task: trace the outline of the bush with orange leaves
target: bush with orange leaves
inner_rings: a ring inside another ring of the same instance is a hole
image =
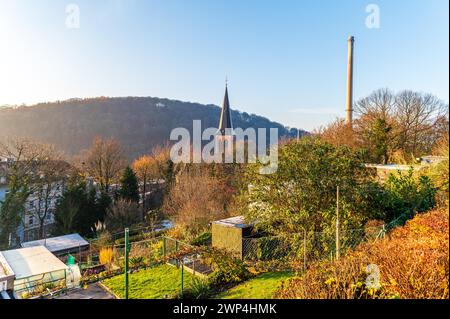
[[[430,299],[449,298],[449,214],[448,209],[441,209],[418,215],[404,226],[395,229],[383,239],[370,243],[362,244],[353,251],[334,262],[324,261],[314,264],[302,276],[292,279],[283,285],[277,294],[279,298],[322,299],[387,298],[422,299]],[[372,272],[371,279],[378,277],[378,285],[373,285],[373,281],[367,281],[370,268]],[[373,273],[374,268],[379,271]]]

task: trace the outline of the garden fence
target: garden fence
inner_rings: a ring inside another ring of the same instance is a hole
[[[372,242],[384,236],[387,228],[385,224],[380,226],[368,227],[360,229],[351,229],[341,230],[337,238],[336,233],[314,232],[303,232],[286,236],[252,237],[243,238],[242,243],[242,258],[246,263],[265,262],[277,262],[284,265],[285,267],[289,267],[293,264],[306,268],[310,262],[327,259],[333,260],[337,258],[337,251],[341,257],[349,250],[363,242]]]

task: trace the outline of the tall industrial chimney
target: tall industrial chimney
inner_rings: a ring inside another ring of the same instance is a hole
[[[347,86],[346,109],[346,121],[347,125],[352,126],[353,114],[353,55],[354,41],[354,37],[350,36],[348,40],[348,55],[347,78]]]

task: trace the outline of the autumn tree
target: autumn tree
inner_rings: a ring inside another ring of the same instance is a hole
[[[170,185],[179,169],[172,161],[170,157],[170,146],[166,144],[161,146],[157,146],[152,149],[151,155],[154,161],[154,165],[152,169],[153,174],[155,178],[165,180],[166,184]]]
[[[209,171],[193,165],[179,174],[163,204],[163,211],[169,215],[175,222],[178,228],[183,230],[185,239],[191,239],[207,229],[210,222],[228,216],[227,205],[231,200],[233,194],[233,190],[229,188],[223,180],[213,177]]]
[[[109,193],[111,184],[118,180],[121,172],[125,165],[125,158],[123,150],[119,142],[113,139],[105,139],[98,137],[94,139],[94,140],[89,150],[87,150],[83,156],[84,160],[82,165],[84,170],[97,182],[98,182],[102,191]]]
[[[331,123],[324,128],[318,130],[315,134],[321,137],[322,140],[335,146],[347,146],[353,148],[358,148],[357,137],[352,127],[347,124],[344,119],[337,119]]]
[[[151,179],[154,173],[153,169],[156,165],[155,161],[152,157],[148,155],[144,155],[134,161],[132,165],[132,169],[136,174],[139,180],[142,185],[142,195],[141,193],[142,201],[142,211],[144,215],[146,211],[146,201],[147,185]]]

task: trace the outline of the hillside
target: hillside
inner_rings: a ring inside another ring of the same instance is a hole
[[[280,298],[323,299],[383,298],[422,299],[449,298],[449,216],[448,207],[423,214],[418,214],[404,226],[396,228],[383,239],[372,243],[363,244],[336,262],[323,261],[311,266],[303,276],[293,279],[278,293]],[[375,291],[366,287],[368,276],[367,269],[368,265],[375,265],[379,270],[379,279],[375,271],[371,273],[372,279],[380,284],[379,289]]]
[[[32,138],[39,141],[53,144],[70,156],[75,154],[84,149],[88,148],[93,138],[97,136],[116,138],[122,143],[130,158],[149,152],[153,147],[168,141],[171,130],[177,127],[183,127],[192,130],[192,120],[197,119],[202,121],[202,127],[217,127],[220,114],[220,107],[213,105],[208,105],[149,97],[102,98],[74,99],[65,101],[17,107],[0,107],[0,136],[16,136]],[[287,128],[280,124],[263,117],[238,111],[232,111],[233,125],[245,129],[249,127],[260,128],[278,128],[280,138],[288,136],[297,136],[297,130]],[[301,135],[306,133],[301,131]]]

